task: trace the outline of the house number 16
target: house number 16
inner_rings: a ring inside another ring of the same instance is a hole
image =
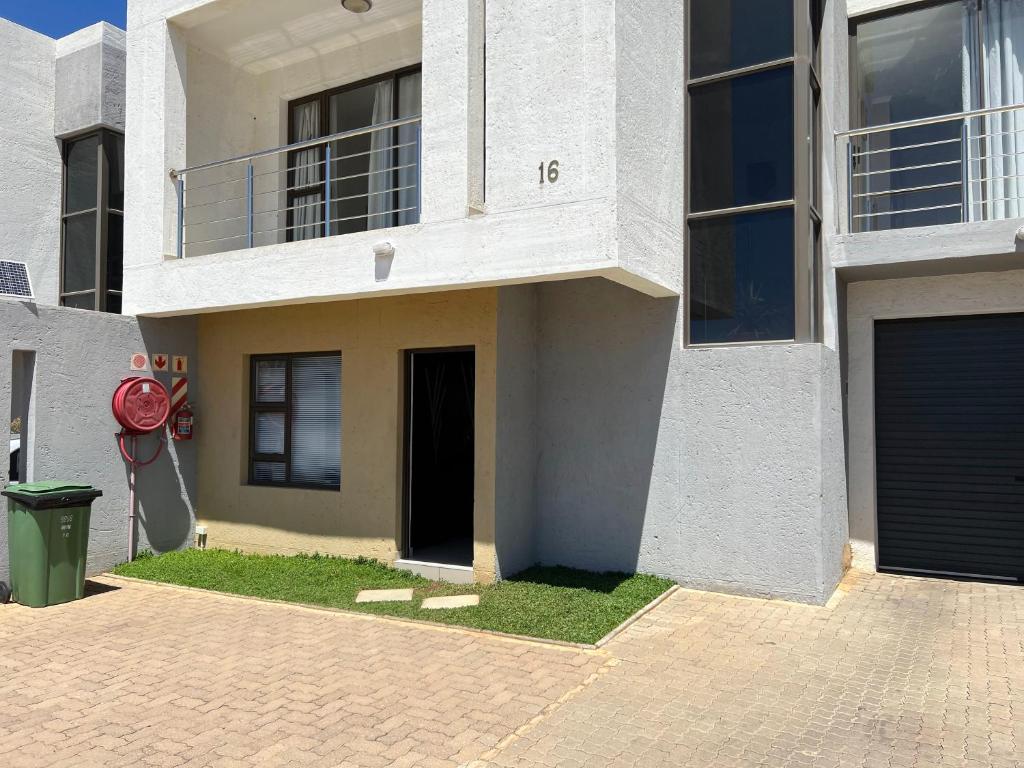
[[[557,160],[553,160],[547,163],[543,162],[539,165],[540,179],[540,183],[542,186],[545,182],[545,177],[546,175],[547,182],[552,184],[558,181],[559,175],[559,163]]]

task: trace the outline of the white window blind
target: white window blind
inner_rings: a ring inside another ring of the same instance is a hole
[[[256,484],[287,485],[340,489],[341,473],[341,353],[322,354],[269,356],[253,359],[251,417],[250,481]]]

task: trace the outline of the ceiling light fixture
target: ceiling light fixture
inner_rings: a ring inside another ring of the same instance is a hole
[[[351,12],[360,14],[371,10],[373,4],[371,0],[341,0],[341,6]]]

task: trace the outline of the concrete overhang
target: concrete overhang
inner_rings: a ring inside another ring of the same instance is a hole
[[[678,286],[644,269],[636,262],[622,256],[616,234],[614,208],[609,200],[601,199],[544,208],[535,208],[302,241],[124,267],[124,313],[148,316],[175,316],[263,307],[518,284],[600,276],[654,297],[678,296]]]
[[[186,34],[191,44],[252,74],[259,74],[326,55],[347,47],[365,45],[422,23],[422,0],[378,0],[368,13],[358,14],[347,11],[335,0],[217,0],[194,6],[178,14],[168,17],[168,21]]]
[[[1024,242],[1017,239],[1017,233],[1024,224],[1024,219],[1007,219],[998,221],[976,222],[843,235],[833,239],[833,264],[839,276],[848,281],[931,276],[1024,269]]]

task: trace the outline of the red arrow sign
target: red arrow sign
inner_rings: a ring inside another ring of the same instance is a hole
[[[152,356],[153,370],[156,371],[166,371],[168,366],[168,359],[166,355],[162,354],[156,354]]]

